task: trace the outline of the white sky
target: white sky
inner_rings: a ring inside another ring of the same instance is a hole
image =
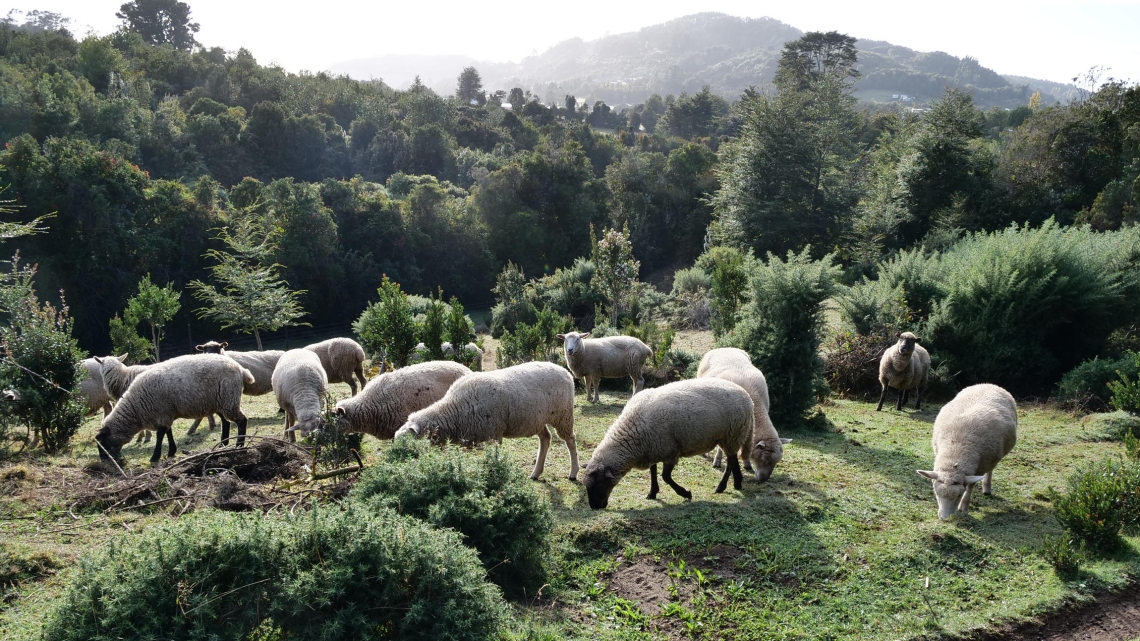
[[[1089,3],[1059,0],[959,0],[954,2],[817,0],[812,2],[717,0],[623,0],[614,4],[519,1],[441,2],[437,0],[370,2],[347,0],[189,0],[193,20],[201,24],[198,41],[232,50],[246,46],[261,63],[275,62],[290,70],[322,70],[339,61],[396,53],[460,53],[482,60],[515,61],[573,36],[590,40],[609,33],[622,33],[700,11],[717,11],[745,17],[770,16],[803,30],[838,30],[860,38],[883,40],[922,51],[940,50],[958,56],[970,55],[999,73],[1021,75],[1064,82],[1098,64],[1111,68],[1106,74],[1140,83],[1140,0]],[[90,29],[102,35],[117,28],[115,13],[123,0],[10,0],[0,11],[41,9],[58,12],[73,19],[73,31],[80,35]]]

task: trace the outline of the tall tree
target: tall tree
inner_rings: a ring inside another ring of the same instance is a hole
[[[209,269],[219,286],[210,285],[198,280],[189,283],[196,297],[206,305],[196,311],[199,317],[215,319],[220,322],[223,330],[232,327],[254,335],[258,351],[262,350],[260,330],[274,331],[286,326],[305,325],[294,321],[305,314],[298,300],[303,291],[291,291],[279,274],[280,265],[268,262],[276,250],[277,230],[265,229],[266,225],[247,212],[241,212],[230,225],[221,229],[217,238],[225,244],[229,251],[211,249],[205,255],[218,263]]]
[[[469,66],[463,69],[458,79],[458,83],[456,93],[457,98],[464,104],[469,104],[473,101],[480,105],[486,104],[486,96],[484,92],[480,75],[474,66]]]
[[[146,322],[150,328],[156,363],[161,361],[160,343],[164,335],[164,326],[167,321],[171,320],[181,307],[179,300],[181,293],[175,290],[172,283],[162,288],[152,282],[148,273],[140,282],[137,294],[129,299],[124,316],[131,323]]]
[[[821,76],[858,77],[859,73],[855,68],[857,61],[856,38],[834,31],[830,32],[810,32],[795,41],[786,44],[781,55],[776,76],[776,84],[789,85],[801,89],[807,88],[813,79]]]
[[[122,20],[125,27],[140,34],[148,43],[159,45],[168,43],[176,49],[188,51],[198,44],[192,34],[199,32],[199,23],[190,23],[190,6],[178,0],[135,0],[123,4],[115,15]]]
[[[629,228],[627,223],[622,230],[608,229],[603,232],[602,237],[593,243],[591,259],[596,268],[591,285],[603,293],[609,302],[611,327],[617,325],[619,311],[633,291],[634,284],[637,280],[640,264],[633,256],[632,246],[629,239]],[[593,236],[593,229],[591,224],[591,236]]]

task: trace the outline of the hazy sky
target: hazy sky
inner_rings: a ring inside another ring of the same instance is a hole
[[[393,53],[458,53],[484,60],[516,60],[574,36],[590,39],[633,30],[699,11],[717,11],[745,17],[770,16],[803,30],[838,30],[860,38],[885,40],[921,51],[940,50],[958,56],[970,55],[997,72],[1065,82],[1095,65],[1110,67],[1108,75],[1140,82],[1140,0],[1092,3],[1043,0],[963,0],[952,2],[865,2],[818,0],[814,2],[707,0],[698,3],[691,0],[625,0],[612,4],[498,0],[475,2],[365,2],[349,0],[189,0],[193,19],[201,24],[198,41],[232,50],[246,46],[261,63],[275,62],[290,70],[321,70],[336,62]],[[123,0],[20,0],[7,3],[8,8],[57,11],[73,19],[73,31],[81,35],[89,29],[104,35],[119,24],[114,15]]]

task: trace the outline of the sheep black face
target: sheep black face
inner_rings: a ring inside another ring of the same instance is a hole
[[[605,466],[591,462],[587,464],[583,483],[587,491],[590,507],[595,510],[607,508],[609,497],[617,483],[621,480],[621,477]]]
[[[112,458],[118,459],[121,453],[122,443],[117,444],[112,442],[109,432],[101,429],[95,437],[98,446],[100,459],[104,461],[108,460]]]
[[[912,333],[909,332],[898,333],[898,350],[901,355],[908,355],[914,352],[915,345],[921,343],[921,339]]]

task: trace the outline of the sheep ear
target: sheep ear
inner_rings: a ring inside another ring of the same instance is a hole
[[[902,337],[902,333],[901,332],[897,332],[899,333],[896,333],[896,338],[900,338]]]
[[[119,361],[124,361],[128,358],[129,354],[129,352],[127,352],[117,357]]]
[[[780,438],[780,440],[781,444],[785,445],[790,444],[793,440],[794,439],[788,438]]]
[[[96,362],[102,364],[103,362],[103,358],[98,356],[95,356],[93,357]]]
[[[335,415],[340,416],[345,416],[346,412],[344,408],[342,407],[336,407],[334,411]]]
[[[932,471],[916,470],[917,474],[931,480],[938,480],[939,476],[937,472]]]
[[[195,347],[196,351],[202,352],[203,350],[204,352],[204,345],[196,345]]]
[[[567,335],[563,334],[559,333],[561,334],[556,334],[556,338],[559,340],[565,340],[566,336]]]
[[[228,342],[222,342],[220,345],[221,349],[222,347],[223,349],[228,347]]]
[[[591,334],[591,332],[587,332],[580,335],[580,338],[585,338],[590,336]]]
[[[916,337],[915,342],[916,344],[920,344],[922,343],[922,339],[918,337]]]
[[[984,479],[984,475],[967,475],[965,479],[966,484],[975,484],[982,481]]]

